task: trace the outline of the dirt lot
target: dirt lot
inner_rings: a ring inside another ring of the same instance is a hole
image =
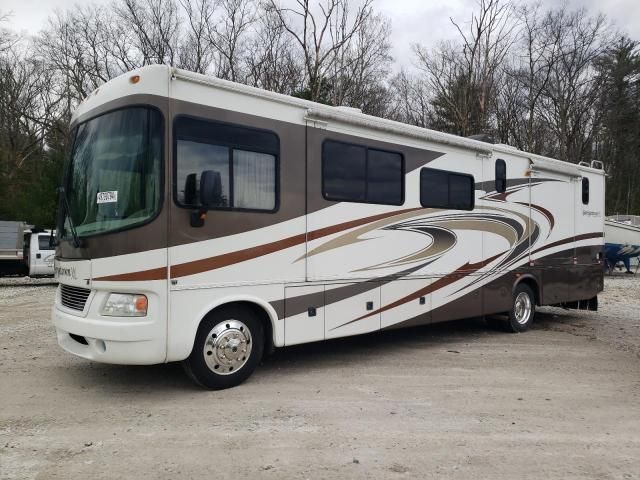
[[[242,387],[220,392],[206,392],[191,386],[178,365],[129,367],[95,364],[70,356],[57,347],[49,316],[54,286],[0,286],[0,478],[146,478],[165,479],[188,478],[489,478],[495,479],[546,478],[640,479],[640,278],[609,277],[598,314],[545,309],[533,330],[518,336],[488,330],[480,319],[367,336],[281,350],[267,360]]]

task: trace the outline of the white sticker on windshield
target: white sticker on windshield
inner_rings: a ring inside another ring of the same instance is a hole
[[[117,203],[118,191],[106,191],[104,192],[98,192],[97,195],[97,204],[110,203]]]

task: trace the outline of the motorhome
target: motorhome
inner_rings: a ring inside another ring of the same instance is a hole
[[[165,66],[147,66],[113,79],[94,91],[78,108],[72,118],[73,143],[61,188],[55,272],[60,283],[52,313],[59,343],[67,351],[90,360],[120,364],[150,364],[181,361],[195,382],[213,390],[237,385],[251,374],[265,352],[281,347],[384,330],[478,316],[505,314],[497,319],[508,331],[521,332],[531,326],[537,305],[557,305],[594,309],[603,286],[604,174],[600,163],[576,165],[523,152],[511,147],[462,138],[366,115],[355,109],[323,105]]]

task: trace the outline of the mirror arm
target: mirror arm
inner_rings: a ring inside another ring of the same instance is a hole
[[[191,211],[190,222],[191,227],[198,228],[203,227],[204,225],[208,210],[209,209],[203,206],[198,209]]]

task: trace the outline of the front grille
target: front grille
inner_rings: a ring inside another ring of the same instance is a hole
[[[83,311],[87,300],[91,291],[89,289],[61,284],[61,301],[62,305],[68,308],[80,311]]]

